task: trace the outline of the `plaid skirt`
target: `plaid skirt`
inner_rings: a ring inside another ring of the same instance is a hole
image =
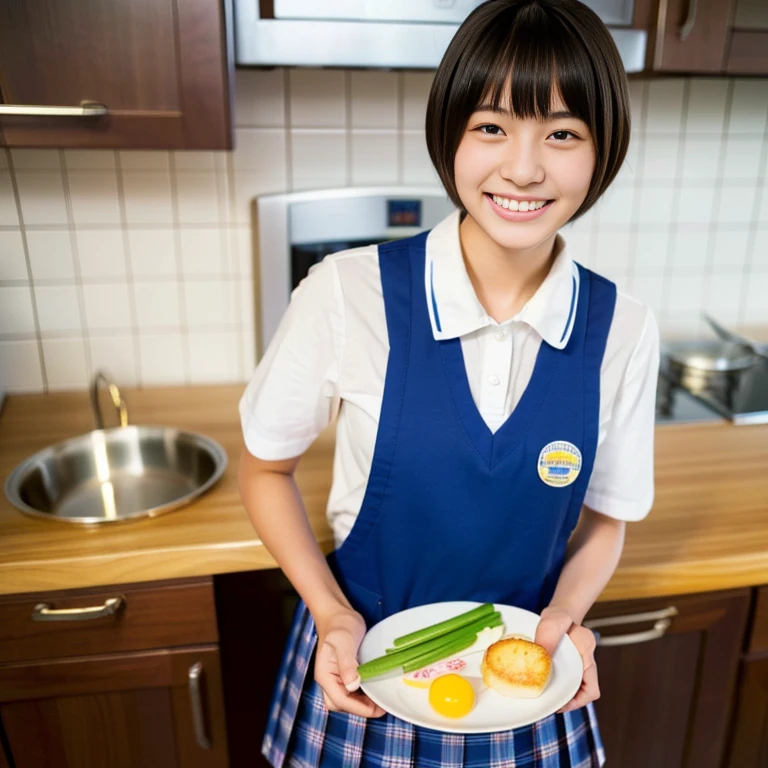
[[[299,602],[275,690],[261,752],[274,768],[439,768],[592,768],[604,765],[605,758],[593,704],[572,712],[552,715],[529,726],[492,734],[451,734],[412,725],[389,714],[373,719],[328,710],[324,704],[321,690],[308,672],[317,638],[313,620],[304,603]]]

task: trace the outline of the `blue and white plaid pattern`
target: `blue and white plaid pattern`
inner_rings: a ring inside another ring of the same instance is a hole
[[[262,749],[263,754],[275,768],[447,768],[593,768],[604,765],[605,757],[593,706],[560,715],[553,715],[529,726],[501,733],[464,735],[443,733],[409,724],[389,714],[375,720],[326,710],[320,689],[307,672],[317,638],[313,621],[305,605],[300,601],[294,620],[275,691]]]

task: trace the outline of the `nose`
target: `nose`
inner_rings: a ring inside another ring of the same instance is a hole
[[[502,178],[511,182],[516,186],[522,188],[535,183],[541,183],[545,177],[544,167],[534,142],[528,141],[523,138],[518,138],[517,140],[509,142],[499,171]]]

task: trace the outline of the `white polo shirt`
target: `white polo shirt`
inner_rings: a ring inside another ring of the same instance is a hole
[[[266,460],[279,460],[302,455],[331,419],[339,404],[333,480],[328,503],[328,518],[338,546],[346,538],[361,507],[372,462],[388,358],[388,337],[376,245],[331,254],[318,264],[293,292],[288,310],[239,403],[245,445],[254,456]],[[514,409],[529,381],[541,342],[562,350],[569,340],[578,303],[578,271],[562,239],[558,237],[556,258],[542,285],[516,316],[500,324],[488,316],[477,298],[465,268],[459,240],[459,212],[453,213],[433,229],[427,238],[424,282],[433,335],[438,340],[460,337],[471,392],[479,412],[492,431],[496,431]],[[653,498],[653,451],[655,395],[659,361],[658,329],[649,308],[619,292],[602,366],[598,450],[584,504],[601,513],[621,520],[641,520],[650,510]]]

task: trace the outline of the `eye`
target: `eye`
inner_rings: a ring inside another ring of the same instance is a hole
[[[498,125],[490,124],[485,124],[477,127],[479,128],[475,129],[478,130],[486,135],[496,136],[503,135],[503,131]]]
[[[566,141],[570,138],[579,139],[579,136],[572,132],[567,130],[560,130],[552,133],[550,137],[555,139],[555,141],[561,143]]]

